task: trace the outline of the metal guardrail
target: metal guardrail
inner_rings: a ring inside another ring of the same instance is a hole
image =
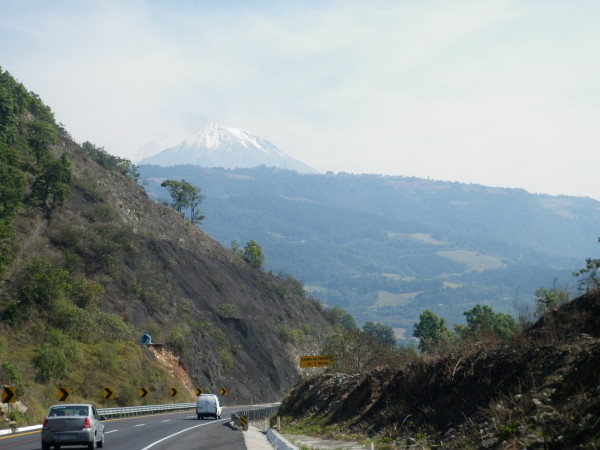
[[[232,422],[235,427],[240,428],[244,430],[248,430],[248,425],[250,422],[254,422],[267,419],[271,417],[277,413],[279,406],[272,406],[256,409],[235,411],[231,415]]]
[[[269,406],[271,407],[266,407],[258,409],[244,410],[240,410],[235,413],[239,416],[246,416],[249,422],[254,421],[261,420],[269,418],[274,415],[275,415],[279,408],[279,406]]]
[[[192,409],[196,408],[196,402],[192,403],[165,404],[155,405],[148,405],[131,407],[109,408],[101,408],[97,409],[98,414],[106,418],[124,417],[147,414],[155,414],[163,412],[179,410]]]
[[[125,417],[148,414],[155,414],[165,412],[190,409],[196,409],[196,402],[192,403],[164,404],[113,408],[98,408],[97,411],[99,415],[105,418],[114,418]],[[236,411],[233,415],[237,417],[245,416],[248,422],[263,420],[275,415],[278,410],[279,406],[271,406],[262,408]]]

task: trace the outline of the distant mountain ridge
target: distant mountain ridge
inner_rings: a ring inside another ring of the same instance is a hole
[[[499,188],[398,176],[335,174],[300,174],[290,171],[267,168],[239,169],[232,170],[183,166],[164,167],[141,165],[139,169],[150,197],[167,202],[170,196],[159,184],[165,179],[183,179],[201,188],[206,198],[200,207],[206,218],[199,227],[226,247],[234,240],[242,244],[253,238],[264,249],[266,269],[292,274],[303,282],[312,295],[329,305],[336,305],[348,310],[360,322],[370,320],[409,330],[425,307],[452,323],[464,322],[463,312],[478,303],[484,303],[499,311],[515,315],[515,302],[532,301],[535,290],[543,286],[574,284],[572,274],[589,257],[597,254],[598,224],[600,220],[600,202],[587,198],[531,194],[521,189]]]
[[[155,155],[142,159],[139,164],[147,164],[163,166],[169,166],[190,164],[204,167],[241,168],[251,168],[261,166],[274,167],[292,170],[302,173],[317,173],[317,171],[306,164],[287,155],[273,144],[267,140],[242,129],[223,126],[212,122],[206,127],[173,147],[168,148]]]

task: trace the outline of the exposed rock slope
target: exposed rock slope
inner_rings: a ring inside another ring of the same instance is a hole
[[[226,403],[239,403],[276,401],[298,380],[300,373],[296,357],[301,352],[317,348],[328,327],[319,303],[305,297],[302,286],[290,276],[278,277],[246,265],[238,254],[223,247],[170,208],[151,200],[135,182],[115,171],[107,171],[90,159],[77,144],[63,135],[53,150],[58,156],[66,151],[73,168],[74,179],[70,186],[70,195],[62,207],[54,212],[49,222],[33,209],[23,209],[16,223],[17,257],[4,282],[3,305],[17,304],[23,268],[32,261],[47,258],[57,267],[68,269],[71,277],[101,286],[102,294],[94,298],[91,307],[120,316],[139,335],[149,330],[154,341],[162,343],[178,356],[193,385],[214,393],[223,387],[229,388]],[[8,324],[0,322],[0,326],[8,337],[12,331]],[[41,333],[39,342],[31,341],[27,345],[42,345],[44,337]],[[137,336],[129,342],[132,347],[140,344]],[[144,374],[129,374],[142,382]]]

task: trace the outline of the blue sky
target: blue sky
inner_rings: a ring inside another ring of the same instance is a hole
[[[212,122],[244,129],[272,141],[279,149],[323,172],[384,173],[525,189],[531,192],[587,196],[600,200],[600,184],[597,173],[600,163],[600,2],[547,0],[359,1],[168,1],[120,0],[84,1],[0,0],[0,65],[46,102],[77,142],[90,141],[134,162],[175,144]]]

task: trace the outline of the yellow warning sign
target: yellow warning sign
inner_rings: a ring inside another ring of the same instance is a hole
[[[300,368],[313,367],[318,367],[329,366],[333,363],[331,355],[315,355],[311,356],[300,356]]]

